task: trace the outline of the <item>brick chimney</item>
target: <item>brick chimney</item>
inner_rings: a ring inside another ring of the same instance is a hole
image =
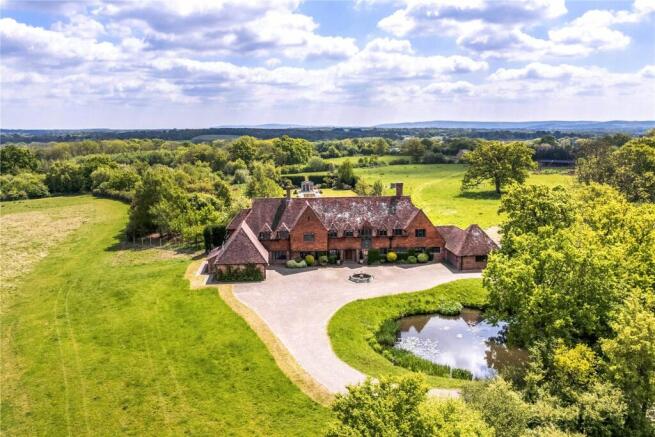
[[[390,188],[395,188],[396,192],[396,197],[400,197],[403,196],[403,183],[401,182],[395,182],[397,183],[392,183],[390,186]]]

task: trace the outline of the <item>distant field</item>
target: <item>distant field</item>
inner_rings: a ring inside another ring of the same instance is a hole
[[[325,159],[326,162],[332,163],[336,165],[339,165],[345,161],[350,160],[354,164],[361,158],[365,156],[347,156],[349,157],[329,158]],[[378,157],[378,160],[384,162],[388,163],[391,161],[399,159],[411,160],[411,156],[401,155],[383,155]],[[371,156],[366,156],[367,158]]]
[[[11,289],[2,287],[2,338],[0,434],[5,435],[294,435],[321,435],[330,417],[329,411],[311,401],[281,372],[263,344],[247,324],[222,301],[214,289],[191,290],[183,276],[191,257],[167,249],[122,250],[115,244],[126,222],[127,205],[80,195],[2,204],[2,264],[16,270]],[[12,227],[5,233],[5,223]]]
[[[371,184],[379,179],[385,184],[385,194],[391,194],[395,191],[387,187],[393,182],[404,182],[404,194],[411,195],[413,202],[424,210],[435,224],[452,224],[463,227],[475,223],[484,228],[498,225],[501,219],[497,212],[500,202],[491,184],[484,184],[477,189],[464,193],[459,190],[466,166],[458,164],[412,164],[410,165],[397,165],[372,168],[356,168],[355,173]],[[557,185],[570,186],[574,184],[576,178],[567,174],[568,170],[554,171],[548,173],[532,174],[527,183],[553,186]],[[345,196],[355,194],[351,191],[325,190],[330,195]]]

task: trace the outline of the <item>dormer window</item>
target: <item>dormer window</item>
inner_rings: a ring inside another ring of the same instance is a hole
[[[377,231],[377,235],[380,236],[387,236],[387,229],[380,229]]]
[[[331,238],[336,238],[337,236],[338,235],[336,230],[329,230],[328,233],[328,237]]]
[[[344,230],[344,237],[353,237],[354,235],[354,231],[350,230],[346,230],[345,232]]]
[[[281,239],[288,239],[289,237],[289,231],[278,231],[278,238]]]
[[[404,234],[403,229],[398,228],[394,228],[396,229],[393,229],[393,235],[396,236],[402,236]]]
[[[271,238],[271,233],[269,232],[260,232],[259,237],[260,240],[270,240]]]
[[[367,229],[365,228],[360,230],[360,236],[363,237],[369,237],[372,235],[372,231],[371,229]]]

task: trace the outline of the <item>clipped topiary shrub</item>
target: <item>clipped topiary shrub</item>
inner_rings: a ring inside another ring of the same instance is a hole
[[[329,261],[327,256],[323,255],[321,255],[320,257],[319,255],[319,260],[318,260],[320,265],[323,266],[327,265]]]
[[[407,257],[407,263],[412,264],[416,264],[417,262],[417,258],[415,256],[411,255]]]
[[[297,261],[292,259],[287,261],[286,266],[289,268],[303,268],[307,267],[307,264],[305,260],[301,260]]]
[[[314,256],[310,255],[306,255],[305,257],[305,261],[307,266],[313,266],[315,262],[315,260]]]
[[[394,262],[398,259],[398,255],[394,252],[388,252],[386,256],[386,260],[389,262]]]
[[[380,253],[378,249],[370,249],[368,252],[367,261],[369,265],[377,263],[380,261]]]
[[[335,255],[329,255],[328,260],[329,264],[336,264],[337,260],[337,256]]]
[[[426,253],[420,253],[417,257],[417,261],[420,263],[425,263],[429,261],[429,255]]]

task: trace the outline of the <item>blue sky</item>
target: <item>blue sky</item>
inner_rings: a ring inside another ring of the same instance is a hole
[[[120,128],[207,127],[230,124],[295,123],[310,125],[369,125],[392,122],[431,120],[481,120],[485,121],[655,119],[655,0],[601,1],[532,0],[370,0],[336,1],[265,0],[52,1],[0,0],[0,86],[0,121],[2,128]]]

